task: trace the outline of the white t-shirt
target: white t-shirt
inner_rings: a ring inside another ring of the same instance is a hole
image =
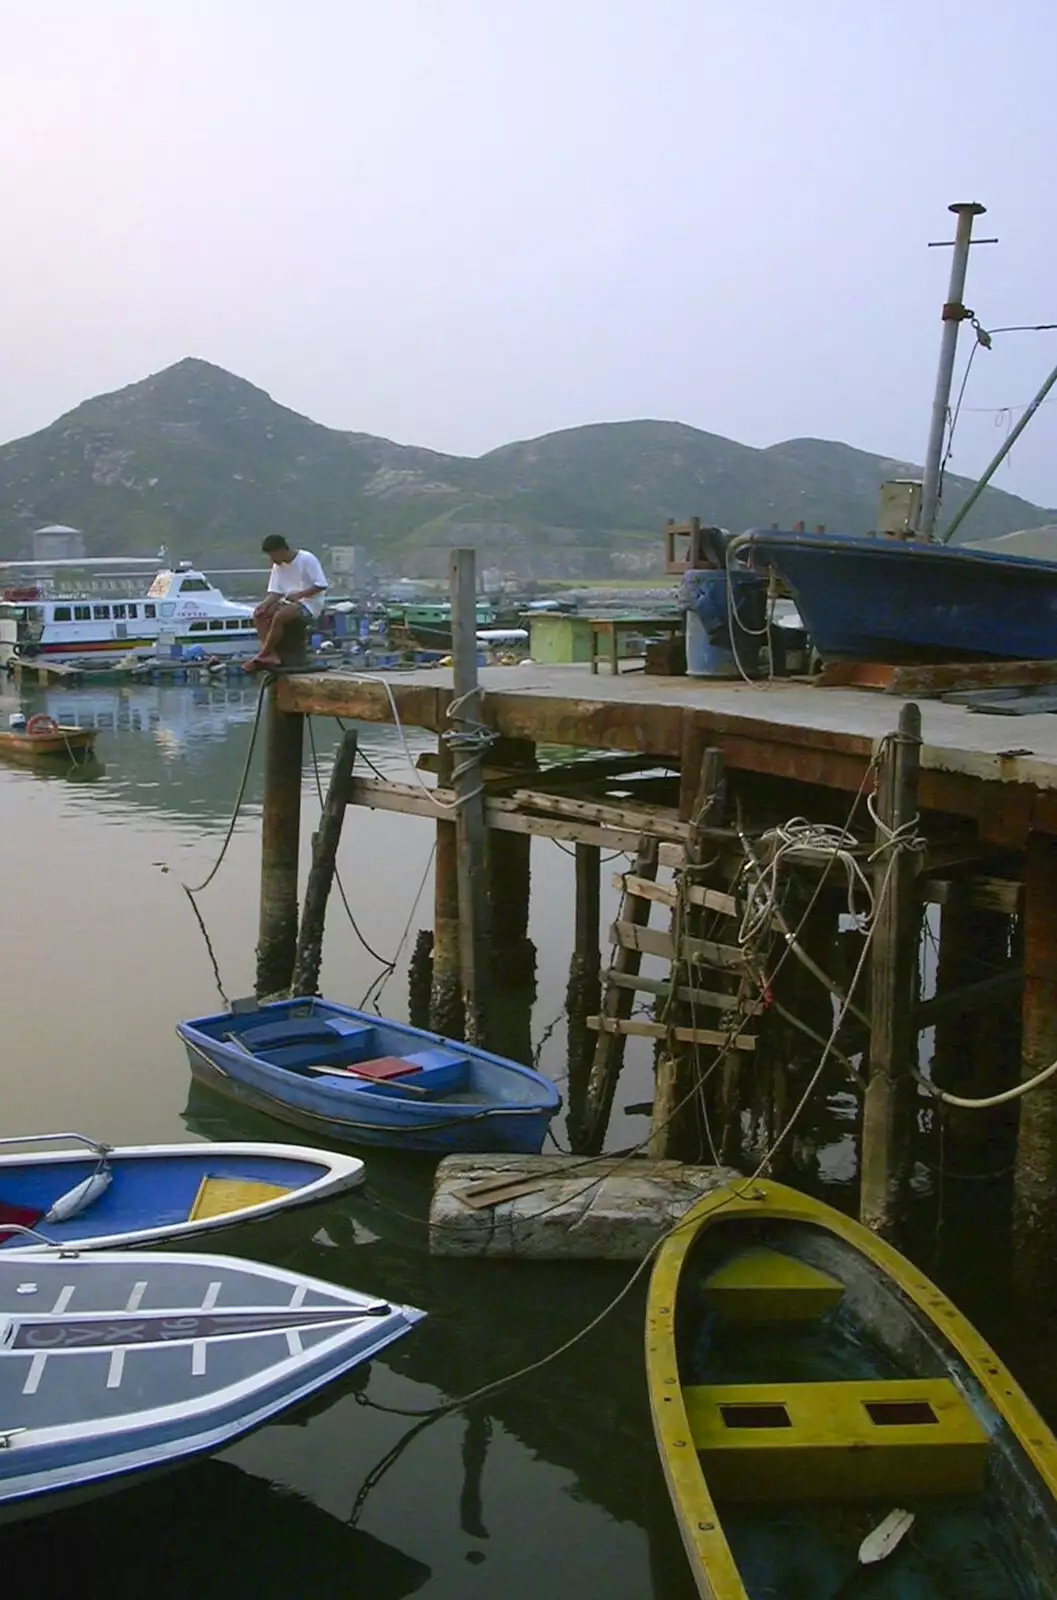
[[[316,556],[304,549],[299,549],[291,561],[284,563],[273,563],[267,593],[283,595],[294,594],[315,586],[328,587],[322,566]],[[326,594],[320,593],[305,598],[302,602],[316,619],[322,614]]]

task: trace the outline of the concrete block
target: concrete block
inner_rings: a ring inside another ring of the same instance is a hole
[[[689,1165],[674,1161],[639,1158],[591,1158],[551,1154],[539,1156],[497,1155],[456,1155],[443,1159],[437,1168],[430,1210],[430,1253],[440,1256],[484,1256],[535,1259],[641,1260],[653,1244],[701,1197],[742,1176],[732,1169]]]

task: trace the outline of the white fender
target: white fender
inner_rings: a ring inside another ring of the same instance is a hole
[[[107,1167],[102,1167],[66,1193],[58,1197],[42,1220],[45,1224],[62,1222],[73,1218],[93,1203],[109,1186],[112,1180],[112,1171]]]

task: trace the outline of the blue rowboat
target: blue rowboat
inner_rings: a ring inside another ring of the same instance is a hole
[[[227,1257],[178,1253],[103,1252],[86,1255],[53,1252],[42,1256],[4,1255],[0,1265],[0,1521],[13,1521],[90,1493],[117,1488],[197,1455],[210,1454],[316,1393],[410,1331],[423,1312],[286,1270]]]
[[[817,651],[825,659],[944,661],[987,658],[1022,660],[1057,659],[1057,563],[925,542],[754,530],[732,542],[729,556],[748,560],[757,570],[772,565],[786,581]]]
[[[183,1022],[176,1028],[187,1049],[193,1076],[216,1090],[293,1124],[341,1142],[441,1153],[458,1152],[539,1152],[549,1123],[562,1102],[552,1082],[535,1071],[472,1046],[320,999],[289,1000]]]
[[[42,1251],[56,1246],[80,1250],[134,1246],[193,1235],[245,1221],[262,1219],[276,1212],[330,1196],[363,1182],[363,1161],[345,1154],[287,1144],[228,1142],[112,1147],[71,1132],[0,1139],[0,1151],[33,1144],[81,1144],[84,1148],[0,1154],[0,1251]]]

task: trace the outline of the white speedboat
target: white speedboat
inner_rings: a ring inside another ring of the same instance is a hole
[[[423,1312],[279,1268],[220,1256],[110,1252],[84,1256],[65,1252],[43,1257],[3,1256],[0,1268],[0,1522],[13,1521],[96,1491],[110,1490],[198,1455],[209,1454],[318,1392],[410,1331]]]
[[[182,562],[175,568],[162,568],[141,595],[122,593],[63,594],[17,590],[0,601],[0,638],[10,654],[62,663],[114,664],[131,656],[143,658],[178,646],[184,651],[199,645],[206,655],[227,656],[254,652],[259,645],[251,606],[228,600],[203,573]]]

